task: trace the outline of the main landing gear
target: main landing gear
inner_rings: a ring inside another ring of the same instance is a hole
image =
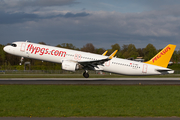
[[[87,70],[85,70],[85,73],[84,71],[83,75],[85,78],[89,78],[89,75]]]

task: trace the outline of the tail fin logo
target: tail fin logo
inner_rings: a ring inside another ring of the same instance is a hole
[[[176,45],[170,44],[168,45],[157,54],[150,60],[146,62],[145,63],[158,66],[167,68],[169,62],[171,58],[176,47]]]
[[[164,55],[170,50],[172,49],[168,46],[163,50],[163,51],[158,54],[152,59],[153,63],[159,59]]]

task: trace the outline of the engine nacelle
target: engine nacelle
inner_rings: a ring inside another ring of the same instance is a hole
[[[62,68],[63,70],[74,71],[78,69],[79,69],[79,65],[75,62],[66,60],[62,62]]]

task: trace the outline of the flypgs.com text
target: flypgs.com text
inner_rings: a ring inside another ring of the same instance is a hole
[[[33,46],[33,44],[29,44],[27,47],[26,51],[31,51],[31,54],[34,54],[32,53],[37,54],[39,53],[39,55],[44,55],[45,54],[57,56],[65,57],[66,56],[66,52],[64,51],[54,50],[54,49],[50,51],[49,48],[43,48],[39,47],[35,46],[37,47]]]

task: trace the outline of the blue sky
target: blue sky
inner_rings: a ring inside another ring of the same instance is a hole
[[[157,49],[164,48],[168,44],[176,44],[178,50],[180,47],[180,1],[178,0],[0,0],[0,44],[4,44],[10,43],[14,41],[22,41],[28,40],[32,42],[44,42],[51,45],[55,45],[63,43],[71,43],[77,47],[82,48],[86,43],[91,43],[97,48],[102,48],[109,49],[113,44],[117,43],[121,46],[125,44],[134,44],[138,48],[143,48],[150,43],[154,45]]]

